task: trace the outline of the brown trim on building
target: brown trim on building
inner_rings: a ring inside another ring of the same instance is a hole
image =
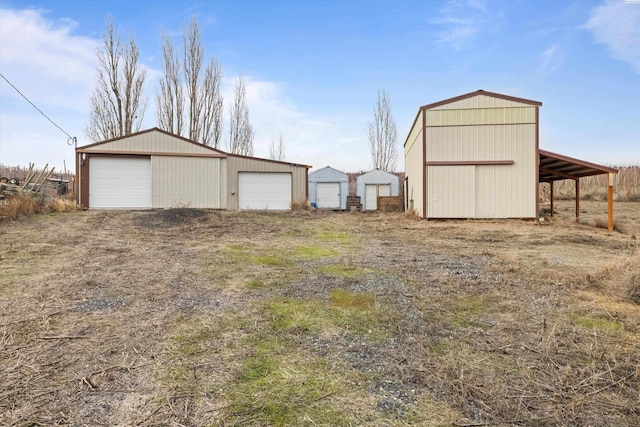
[[[83,154],[79,153],[80,161],[79,159],[80,169],[80,205],[85,208],[89,208],[89,161],[90,155],[85,153],[86,157],[82,159]]]
[[[227,157],[234,157],[242,159],[254,160],[258,161],[262,161],[279,164],[286,165],[293,167],[304,167],[308,169],[314,168],[310,165],[299,164],[285,161],[283,161],[254,157],[241,155],[230,153],[225,153]]]
[[[539,190],[540,177],[539,170],[540,165],[539,164],[539,107],[536,107],[535,110],[535,168],[536,172],[535,185],[535,189],[534,193],[535,197],[535,217],[538,218],[540,214],[539,203],[540,199]]]
[[[78,149],[78,153],[86,153],[102,155],[116,155],[149,156],[157,156],[180,157],[193,157],[216,158],[226,158],[226,155],[218,153],[194,153],[172,152],[162,152],[140,151],[128,151],[120,150],[122,151],[100,150],[90,150]]]
[[[432,125],[427,127],[432,128],[455,127],[483,126],[500,126],[504,125],[508,126],[513,125],[529,125],[536,124],[533,122],[517,122],[515,123],[488,123],[468,124],[464,124],[442,125]]]
[[[124,136],[79,147],[76,149],[82,152],[86,149],[94,147],[111,142],[137,136],[155,131],[198,146],[199,147],[209,150],[219,154],[219,156],[210,156],[213,157],[219,157],[232,156],[240,158],[263,161],[287,165],[295,167],[305,167],[309,170],[312,166],[283,161],[246,156],[229,153],[208,146],[171,133],[156,127],[146,130]],[[180,156],[185,154],[175,153],[146,153],[149,154],[157,155]],[[187,157],[195,157],[195,155],[188,154]],[[92,151],[90,152],[95,153],[100,151]]]
[[[421,113],[421,109],[419,109],[413,122],[411,127],[403,145],[403,147],[406,147],[406,143],[408,142],[408,139],[417,121],[419,116]]]
[[[471,160],[469,161],[428,161],[424,164],[427,166],[451,166],[474,165],[514,165],[516,161],[512,160]]]
[[[551,152],[544,150],[538,150],[539,155],[549,157],[554,159],[581,166],[587,168],[593,169],[601,173],[618,173],[618,170],[614,168],[593,163],[582,160],[577,159],[567,156]]]
[[[161,129],[156,127],[123,136],[114,138],[107,140],[94,143],[78,147],[78,149],[85,149],[116,141],[132,137],[134,137],[155,131],[198,146],[207,149],[224,155],[226,153],[222,151],[206,145],[183,137]]]
[[[502,94],[481,90],[477,90],[479,91],[472,92],[447,99],[420,107],[420,110],[425,110],[430,109],[458,101],[477,96],[482,95],[506,100],[516,102],[537,106],[542,106],[542,102],[521,98],[519,98]]]
[[[427,218],[427,177],[426,154],[426,115],[423,110],[419,112],[422,114],[422,179],[422,200],[423,218]]]

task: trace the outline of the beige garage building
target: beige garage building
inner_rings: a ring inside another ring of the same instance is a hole
[[[604,173],[616,173],[614,169],[539,150],[539,110],[541,102],[481,90],[420,107],[404,145],[405,159],[405,187],[408,209],[414,209],[422,218],[536,218],[538,214],[538,188],[540,182],[552,182],[559,179],[571,179],[579,182],[580,177]]]
[[[311,166],[229,154],[155,128],[123,137],[76,148],[78,187],[77,199],[80,205],[94,209],[144,209],[182,207],[241,210],[249,209],[286,210],[291,208],[292,204],[307,202],[307,173]]]

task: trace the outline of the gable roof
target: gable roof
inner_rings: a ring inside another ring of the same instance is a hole
[[[541,102],[497,93],[481,90],[477,90],[479,91],[472,92],[422,106],[419,110],[426,110],[438,107],[447,104],[466,99],[481,95],[516,102],[530,105],[535,106],[542,106]]]
[[[200,149],[203,149],[211,151],[211,157],[233,157],[245,159],[264,161],[274,163],[283,164],[296,167],[304,167],[310,170],[311,166],[290,162],[255,157],[229,153],[183,137],[161,129],[156,127],[123,136],[78,147],[75,149],[79,152],[93,152],[95,148],[118,141],[154,132],[162,134],[196,146]]]
[[[323,172],[332,171],[337,173],[341,175],[347,176],[347,174],[343,172],[329,166],[326,166],[326,167],[319,169],[311,173],[310,174],[310,175],[314,175]]]
[[[137,132],[123,136],[110,139],[78,147],[77,148],[78,150],[82,150],[90,148],[98,147],[109,143],[143,135],[148,133],[157,132],[165,135],[197,146],[205,149],[210,150],[221,155],[223,158],[227,153],[209,146],[194,141],[172,133],[161,129],[156,127],[148,129]]]

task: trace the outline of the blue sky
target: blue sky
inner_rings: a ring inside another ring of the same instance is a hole
[[[372,120],[374,103],[379,89],[387,91],[398,130],[399,171],[404,168],[402,146],[419,106],[480,89],[540,101],[541,148],[605,165],[640,165],[640,3],[630,0],[567,1],[525,0],[501,1],[464,0],[442,1],[329,1],[164,1],[0,0],[0,72],[67,132],[77,137],[80,145],[88,143],[85,136],[90,97],[95,87],[96,54],[108,14],[113,16],[117,30],[135,39],[141,51],[140,63],[147,69],[145,93],[149,100],[143,128],[156,126],[154,99],[160,76],[160,29],[177,36],[194,15],[199,22],[207,55],[213,55],[221,62],[224,74],[223,91],[226,101],[231,100],[234,77],[245,75],[251,122],[255,131],[255,156],[268,157],[270,142],[282,133],[288,161],[323,167],[328,165],[347,172],[372,169],[367,137],[367,124]],[[73,166],[73,150],[66,143],[67,137],[24,101],[5,81],[0,79],[0,163],[7,165],[50,164],[59,168]]]

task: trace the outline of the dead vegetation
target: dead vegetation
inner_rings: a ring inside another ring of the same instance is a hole
[[[640,390],[640,322],[639,289],[640,254],[634,237],[557,217],[553,222],[503,221],[425,221],[401,214],[328,213],[303,209],[281,214],[177,209],[139,212],[77,211],[62,215],[39,215],[17,222],[0,222],[4,249],[0,256],[0,425],[281,425],[638,426]],[[640,206],[629,204],[628,228],[636,227]]]
[[[6,200],[0,201],[0,223],[4,220],[16,220],[20,218],[28,217],[39,213],[60,212],[66,212],[77,209],[77,205],[73,199],[68,197],[55,198],[51,199],[45,203],[42,197],[35,196],[24,193],[18,193],[8,197]]]

